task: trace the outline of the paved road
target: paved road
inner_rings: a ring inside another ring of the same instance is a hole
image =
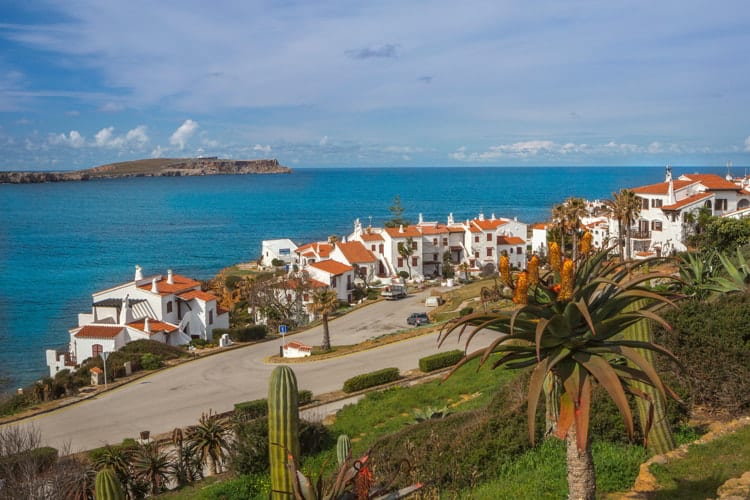
[[[238,402],[266,397],[268,378],[275,365],[265,364],[264,359],[278,352],[280,342],[267,342],[229,351],[164,370],[72,406],[30,419],[41,432],[44,443],[59,448],[68,443],[71,451],[90,449],[108,443],[117,443],[127,437],[136,437],[145,429],[157,434],[196,423],[202,413],[211,409],[218,412],[228,411]],[[342,357],[293,365],[301,389],[308,389],[318,394],[340,390],[343,381],[355,375],[386,367],[397,367],[402,371],[416,368],[420,357],[437,352],[436,335],[427,335],[414,339]],[[423,304],[426,291],[398,301],[377,302],[330,322],[330,332],[333,345],[354,344],[370,338],[406,328],[405,318],[412,312],[425,311]],[[292,337],[304,343],[319,345],[323,328],[317,327]],[[443,350],[456,348],[453,340]]]

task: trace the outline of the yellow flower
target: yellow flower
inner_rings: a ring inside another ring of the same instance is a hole
[[[579,247],[580,253],[585,256],[590,253],[592,244],[592,234],[587,230],[582,237]]]
[[[539,280],[539,260],[537,256],[533,255],[529,262],[527,267],[529,284],[533,286],[538,284]]]
[[[552,271],[559,271],[561,262],[561,255],[559,246],[555,241],[548,243],[549,255],[549,260]]]
[[[573,261],[567,258],[563,262],[561,274],[561,284],[560,291],[557,298],[558,301],[567,301],[572,299],[573,295],[573,289],[575,277],[575,269]]]
[[[499,262],[499,268],[501,279],[503,283],[509,286],[511,285],[510,266],[509,259],[507,255],[501,255]]]
[[[513,302],[516,304],[528,304],[528,275],[527,271],[523,271],[519,273],[516,279],[515,292],[513,298]]]

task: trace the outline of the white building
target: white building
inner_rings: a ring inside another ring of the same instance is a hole
[[[667,255],[673,252],[686,250],[685,240],[692,230],[691,215],[695,217],[702,208],[708,209],[712,215],[730,217],[743,213],[750,205],[750,192],[744,190],[742,186],[715,174],[690,174],[682,175],[676,180],[672,179],[671,168],[667,167],[665,182],[632,188],[633,192],[640,198],[642,205],[631,229],[631,255],[642,258],[654,255]],[[621,230],[616,221],[610,221],[611,233],[617,238]]]
[[[136,266],[135,280],[92,294],[92,313],[80,313],[78,319],[78,326],[69,330],[70,341],[67,353],[58,353],[54,350],[47,350],[46,356],[51,377],[64,368],[75,369],[84,359],[97,356],[105,351],[114,351],[134,340],[149,339],[173,345],[187,344],[193,338],[200,338],[209,341],[213,340],[213,329],[229,327],[229,313],[217,306],[216,296],[201,290],[200,282],[168,271],[166,276],[157,275],[144,278],[140,266]]]
[[[325,285],[335,292],[339,300],[343,300],[350,303],[353,301],[354,281],[354,268],[350,266],[334,260],[329,259],[318,262],[309,263],[305,270],[309,275],[313,286]]]
[[[281,261],[290,266],[298,264],[296,251],[298,247],[293,241],[287,238],[282,239],[266,240],[262,240],[261,259],[260,266],[268,267],[272,267],[275,260]]]

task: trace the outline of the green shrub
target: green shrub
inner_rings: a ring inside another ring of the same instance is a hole
[[[691,388],[692,404],[705,406],[734,415],[743,413],[750,409],[750,350],[750,334],[747,326],[750,322],[750,295],[743,293],[720,298],[710,303],[693,300],[681,302],[678,309],[667,312],[664,316],[674,328],[670,331],[660,327],[654,330],[655,341],[673,352],[685,367],[683,371],[657,357],[657,367],[660,372],[670,372],[679,385]]]
[[[205,347],[208,343],[209,342],[204,339],[200,338],[193,338],[195,339],[191,339],[188,345],[197,348],[201,348]],[[217,328],[214,332],[215,334],[218,329]]]
[[[160,368],[162,365],[162,361],[160,356],[155,355],[151,353],[146,353],[141,356],[141,365],[143,369],[148,370],[154,370]]]
[[[300,406],[312,402],[313,398],[313,394],[312,391],[308,390],[299,390],[298,395],[298,403]]]
[[[406,271],[400,271],[398,274],[401,278],[405,280],[409,279],[409,273]]]
[[[150,353],[159,356],[164,360],[174,359],[188,355],[184,349],[161,342],[143,339],[130,342],[111,355],[134,353],[139,354]],[[109,358],[108,363],[109,366]]]
[[[268,408],[268,400],[264,398],[260,399],[244,402],[234,404],[235,412],[235,416],[242,420],[247,420],[259,418],[267,416]]]
[[[451,351],[443,352],[424,357],[419,360],[419,368],[422,372],[426,373],[450,366],[455,365],[458,361],[464,357],[464,352],[460,350],[453,350]]]
[[[33,404],[27,394],[13,394],[0,402],[0,416],[5,416],[14,414],[27,408]]]
[[[463,308],[459,311],[459,316],[465,316],[473,313],[473,307],[468,306]]]
[[[200,500],[216,500],[270,498],[270,477],[266,475],[242,475],[239,477],[213,484],[200,490],[196,498]]]
[[[245,342],[255,340],[260,340],[266,337],[267,333],[267,327],[264,325],[252,325],[252,326],[233,328],[229,329],[229,335],[232,340],[238,342]],[[217,337],[217,331],[214,329],[214,336]]]
[[[349,393],[361,390],[394,381],[399,379],[400,376],[398,368],[387,368],[356,376],[349,379],[344,382],[343,389],[344,392]]]
[[[40,447],[14,454],[0,457],[0,469],[9,475],[24,474],[29,472],[27,469],[31,463],[36,474],[41,474],[50,469],[57,462],[58,456],[58,450],[51,447]]]

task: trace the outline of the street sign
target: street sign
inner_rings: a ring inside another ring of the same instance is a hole
[[[288,331],[287,326],[285,325],[279,325],[279,333],[283,335],[287,333]]]

